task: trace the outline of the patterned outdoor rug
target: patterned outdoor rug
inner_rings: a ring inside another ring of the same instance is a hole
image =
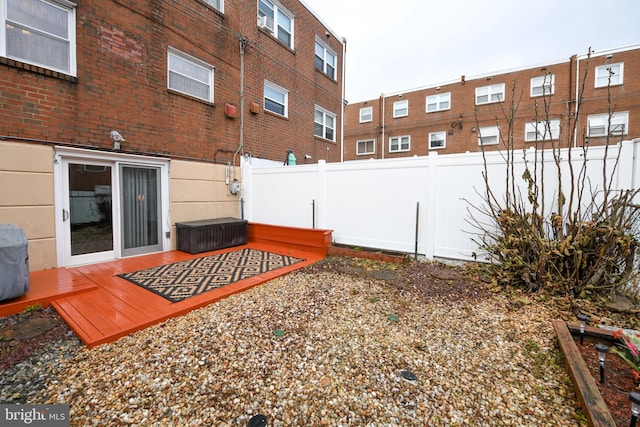
[[[178,262],[125,274],[119,274],[118,276],[159,295],[173,302],[177,302],[210,290],[269,271],[274,270],[303,261],[297,258],[246,248],[241,250]]]

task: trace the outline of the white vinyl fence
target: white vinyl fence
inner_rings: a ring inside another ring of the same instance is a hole
[[[319,162],[313,165],[258,167],[243,159],[242,205],[244,218],[252,222],[333,230],[334,243],[396,251],[419,255],[428,259],[439,258],[471,260],[478,249],[471,239],[477,230],[468,223],[474,206],[483,206],[484,182],[483,178],[484,164],[482,153],[439,155],[433,152],[430,156],[377,160],[363,160],[338,163]],[[603,165],[606,161],[607,175],[614,171],[611,188],[619,190],[640,188],[640,138],[612,147],[590,147],[587,152],[587,191],[602,190]],[[486,157],[490,187],[500,201],[504,194],[507,176],[504,152],[489,152]],[[558,176],[552,153],[546,151],[543,161],[538,162],[538,172],[544,166],[546,214],[554,211]],[[531,149],[515,153],[515,182],[526,201],[527,184],[520,178],[525,168],[525,158],[532,170],[536,156],[540,159],[542,151]],[[583,164],[584,152],[581,148],[571,151],[576,176]],[[563,193],[569,198],[571,180],[565,160],[562,169]],[[562,150],[561,155],[564,160],[569,156],[568,150]]]

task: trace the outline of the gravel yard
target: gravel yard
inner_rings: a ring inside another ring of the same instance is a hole
[[[395,271],[370,269],[368,264],[353,264],[349,258],[332,258],[193,312],[88,351],[73,337],[55,341],[39,358],[31,358],[6,369],[0,382],[0,402],[70,403],[71,425],[246,426],[252,417],[264,413],[270,426],[580,426],[581,413],[570,380],[564,369],[550,320],[556,317],[543,303],[518,304],[502,295],[487,292],[482,285],[463,278],[454,268],[435,267],[423,262]],[[405,380],[401,372],[409,370],[417,376],[414,381]]]

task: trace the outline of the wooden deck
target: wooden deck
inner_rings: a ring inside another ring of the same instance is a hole
[[[178,251],[172,251],[121,259],[108,262],[71,268],[59,268],[30,273],[30,291],[22,297],[0,304],[0,316],[19,313],[27,307],[39,304],[44,307],[51,304],[83,342],[90,347],[114,341],[123,336],[207,305],[233,294],[243,291],[323,259],[331,242],[331,232],[326,230],[312,230],[256,224],[249,224],[249,240],[247,245],[193,255]],[[249,248],[277,253],[303,259],[303,262],[254,276],[175,303],[131,283],[116,275],[203,256]]]

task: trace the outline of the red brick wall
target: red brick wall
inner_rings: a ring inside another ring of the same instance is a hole
[[[509,126],[506,117],[510,117],[513,107],[513,142],[516,147],[528,147],[536,144],[525,140],[525,124],[535,120],[560,119],[561,135],[558,142],[564,147],[574,144],[573,134],[570,130],[575,119],[575,91],[576,65],[575,58],[564,62],[474,79],[464,79],[432,87],[384,96],[384,121],[381,120],[382,112],[379,99],[350,104],[345,108],[345,159],[387,158],[429,154],[428,137],[430,132],[447,131],[446,148],[436,150],[441,154],[479,151],[477,127],[500,125],[501,138],[507,137]],[[580,77],[583,81],[585,65],[589,70],[586,79],[576,141],[579,145],[584,138],[588,114],[608,112],[607,88],[594,89],[594,67],[607,62],[624,62],[624,85],[611,87],[612,104],[616,111],[629,111],[629,134],[624,136],[624,140],[640,136],[640,49],[615,52],[612,59],[607,59],[605,54],[590,59],[588,67],[584,58],[580,61]],[[475,106],[475,88],[499,83],[505,83],[505,101]],[[555,94],[547,98],[530,96],[530,79],[548,73],[555,74]],[[439,112],[426,113],[426,97],[433,94],[451,92],[451,109]],[[411,135],[411,148],[409,152],[389,153],[389,137]],[[356,141],[377,138],[376,155],[356,156]],[[393,103],[403,99],[409,100],[409,116],[393,119]],[[373,106],[373,122],[359,124],[359,110],[365,106]],[[601,144],[605,142],[605,138],[592,138],[590,144]],[[504,147],[504,145],[486,147],[489,151]],[[382,130],[384,122],[384,154],[382,150]],[[551,145],[547,140],[546,147]]]
[[[297,0],[280,2],[295,15],[295,50],[290,50],[256,25],[257,5],[256,0],[226,1],[224,14],[219,13],[198,0],[141,2],[129,0],[108,1],[90,0],[78,2],[76,11],[77,79],[43,70],[29,71],[30,67],[4,59],[0,60],[0,94],[3,104],[0,114],[0,135],[73,143],[105,149],[113,148],[108,132],[118,130],[126,139],[122,150],[230,162],[240,143],[240,34],[250,40],[245,57],[245,150],[258,157],[283,160],[287,149],[291,148],[300,160],[306,153],[321,159],[329,146],[332,161],[339,160],[339,120],[337,124],[337,143],[330,143],[313,137],[314,104],[318,104],[340,116],[342,44],[332,36],[325,40],[339,55],[338,78],[335,82],[314,69],[314,37],[327,31]],[[167,90],[167,50],[169,46],[215,66],[213,105]],[[262,111],[263,82],[265,78],[290,90],[288,119],[277,118]],[[234,104],[238,113],[234,119],[225,116],[224,103]],[[256,101],[260,106],[258,114],[250,114],[248,105]]]

